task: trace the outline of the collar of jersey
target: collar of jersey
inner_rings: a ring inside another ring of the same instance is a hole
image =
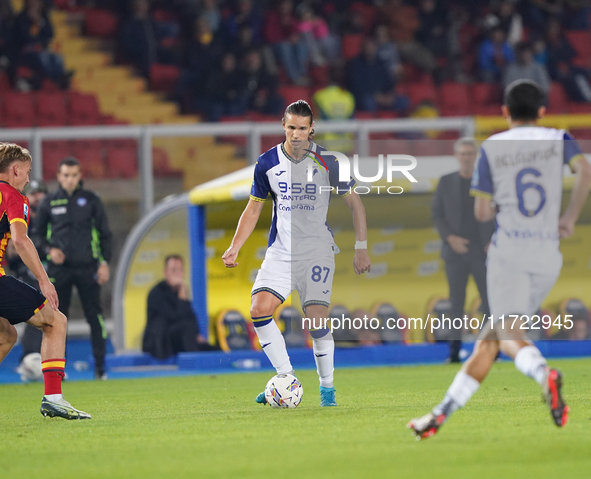
[[[282,143],[281,144],[281,150],[288,160],[295,164],[297,164],[301,163],[304,159],[308,157],[308,154],[304,154],[299,160],[295,160],[286,150],[284,146],[284,142]],[[310,148],[312,146],[312,142],[310,141],[309,140],[309,144]]]

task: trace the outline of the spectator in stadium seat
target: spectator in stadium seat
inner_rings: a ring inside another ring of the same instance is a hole
[[[178,60],[174,43],[178,30],[174,24],[157,23],[152,20],[149,13],[150,7],[148,0],[133,0],[133,13],[124,23],[120,31],[119,46],[124,58],[135,65],[143,76],[149,77],[151,65],[155,63],[177,63]]]
[[[546,67],[534,61],[532,47],[527,43],[519,43],[516,47],[516,53],[517,61],[506,66],[503,76],[503,87],[507,87],[511,83],[516,80],[525,79],[531,80],[537,83],[547,95],[550,87],[550,79]]]
[[[207,22],[212,32],[217,32],[220,27],[221,21],[221,13],[218,5],[217,0],[202,0],[201,5],[201,15]]]
[[[212,73],[209,79],[205,97],[203,97],[201,101],[209,121],[219,121],[222,116],[238,116],[244,114],[247,108],[248,96],[245,80],[241,71],[237,68],[235,56],[231,53],[227,53],[222,56],[220,67]]]
[[[395,44],[390,39],[388,28],[384,25],[378,25],[375,30],[375,38],[377,46],[377,56],[384,64],[390,74],[391,78],[395,81],[399,78],[402,73],[402,67],[399,54]]]
[[[397,95],[394,88],[395,84],[384,64],[377,57],[377,45],[371,38],[365,40],[362,53],[348,62],[347,81],[349,89],[355,97],[357,108],[363,111],[375,112],[379,109],[384,110],[393,110],[404,112],[408,109],[409,104],[408,97]]]
[[[264,26],[264,40],[271,45],[278,61],[283,67],[292,83],[298,85],[305,85],[309,84],[308,72],[308,51],[305,43],[298,31],[298,20],[293,14],[293,4],[291,0],[281,0],[277,8],[270,11],[266,14]]]
[[[0,0],[0,59],[5,65],[8,60],[10,53],[11,30],[14,19],[14,15],[10,0]]]
[[[258,42],[261,40],[262,28],[262,15],[258,6],[253,0],[238,0],[237,5],[236,12],[230,14],[223,24],[224,34],[226,42],[229,43],[233,42],[237,40],[239,31],[241,27],[246,25],[250,27],[254,41]]]
[[[246,95],[246,102],[248,110],[255,111],[265,114],[280,114],[285,100],[278,94],[278,77],[269,73],[264,69],[260,52],[257,50],[252,50],[245,55],[241,72],[245,83]]]
[[[54,33],[43,0],[26,0],[22,12],[16,17],[12,31],[12,43],[14,50],[14,55],[11,67],[11,77],[15,80],[17,66],[24,66],[33,70],[39,78],[33,80],[34,87],[39,88],[41,84],[40,80],[48,78],[64,89],[68,89],[73,72],[67,72],[64,67],[62,57],[48,48]]]
[[[420,22],[418,12],[415,6],[405,5],[402,0],[386,0],[379,11],[378,16],[389,28],[390,37],[395,43],[402,58],[406,61],[425,71],[430,73],[434,71],[436,67],[436,61],[433,53],[420,43],[415,37],[416,32],[420,27]]]
[[[514,61],[514,53],[512,47],[506,41],[504,31],[500,28],[495,28],[490,32],[489,37],[482,42],[479,49],[478,61],[482,80],[486,82],[493,83],[499,82],[506,65]]]
[[[251,51],[255,50],[259,51],[263,64],[263,69],[268,73],[272,75],[277,75],[277,66],[273,52],[269,46],[259,41],[255,41],[252,34],[252,28],[246,24],[241,26],[238,32],[238,37],[235,42],[229,45],[228,50],[234,54],[237,59],[244,59]]]
[[[340,47],[339,42],[336,37],[332,35],[325,20],[315,14],[313,9],[308,5],[304,3],[298,7],[298,12],[300,19],[297,29],[306,43],[308,49],[310,60],[315,66],[322,66],[328,63],[332,63],[338,59]]]
[[[573,65],[573,60],[578,54],[565,35],[560,22],[556,19],[550,19],[547,26],[545,39],[547,44],[548,52],[548,71],[552,80],[561,83],[570,99],[576,101],[591,102],[591,87],[589,83],[590,75],[588,70]]]
[[[474,199],[469,192],[477,154],[477,144],[472,138],[461,138],[454,144],[454,152],[460,166],[460,171],[443,176],[440,180],[432,204],[432,218],[442,240],[441,256],[445,264],[445,270],[449,286],[449,296],[451,303],[451,318],[463,317],[466,295],[466,288],[468,279],[471,273],[476,283],[482,300],[481,309],[488,317],[489,310],[486,281],[486,251],[495,227],[494,222],[480,223],[476,220],[474,213]],[[461,330],[451,330],[456,335],[450,342],[450,362],[460,362]]]
[[[448,46],[446,22],[446,11],[438,4],[436,0],[422,0],[419,5],[419,14],[420,26],[416,33],[416,37],[418,41],[432,52],[437,57],[447,57]]]
[[[484,18],[484,24],[489,29],[494,28],[498,28],[502,29],[508,42],[511,46],[515,46],[522,40],[523,32],[523,28],[521,15],[515,10],[515,2],[504,0],[497,7],[494,12],[491,13]]]
[[[165,359],[180,352],[210,351],[218,349],[210,345],[205,337],[200,333],[198,321],[188,297],[188,288],[185,283],[184,264],[182,256],[173,254],[166,257],[164,264],[164,280],[155,285],[149,293],[147,303],[147,322],[142,341],[142,350],[158,359]]]

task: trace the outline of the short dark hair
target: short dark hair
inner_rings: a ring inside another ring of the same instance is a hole
[[[295,116],[308,117],[310,118],[310,126],[314,121],[314,117],[312,109],[309,104],[305,101],[300,99],[288,105],[285,111],[284,115],[283,120],[285,120],[287,113]],[[312,130],[311,135],[312,137],[314,134],[314,130]]]
[[[69,166],[76,166],[80,167],[80,162],[74,157],[66,157],[60,161],[58,168],[58,171],[60,171],[62,166],[64,165]]]
[[[166,256],[164,262],[164,266],[167,267],[169,261],[174,259],[179,260],[184,264],[184,260],[182,256],[178,254],[171,254]]]
[[[538,119],[538,111],[540,107],[544,106],[545,102],[545,95],[542,89],[536,82],[529,80],[517,80],[507,86],[504,93],[504,105],[508,108],[511,119],[521,121],[532,121]]]

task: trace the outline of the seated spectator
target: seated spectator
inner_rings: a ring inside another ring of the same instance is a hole
[[[243,26],[247,26],[251,29],[253,39],[257,42],[261,41],[262,23],[262,16],[257,6],[253,0],[238,0],[237,5],[237,11],[229,15],[225,21],[223,26],[225,39],[228,44],[237,40],[239,30]]]
[[[14,51],[14,55],[11,67],[11,76],[19,88],[26,89],[30,87],[40,88],[42,79],[48,78],[64,89],[68,89],[72,73],[65,70],[62,57],[58,54],[50,51],[49,47],[54,31],[45,8],[43,0],[26,0],[22,12],[16,17],[12,32],[12,40]],[[32,85],[21,87],[16,77],[17,66],[24,66],[34,71],[37,77],[32,80]]]
[[[517,61],[508,65],[505,70],[503,76],[503,86],[505,87],[514,81],[522,79],[527,79],[536,82],[543,90],[547,95],[550,87],[550,79],[546,68],[542,65],[534,61],[533,57],[533,53],[530,45],[526,43],[519,43],[516,48]]]
[[[221,13],[218,4],[217,0],[202,0],[201,5],[201,15],[205,20],[208,24],[211,31],[215,33],[220,28],[221,20]]]
[[[202,98],[202,105],[207,117],[208,121],[219,121],[222,116],[238,116],[244,114],[247,108],[248,96],[245,81],[241,71],[237,68],[235,56],[229,52],[222,56],[220,67],[210,76],[206,90],[206,97]]]
[[[310,60],[314,65],[319,66],[334,62],[338,57],[340,48],[338,40],[330,32],[327,23],[320,17],[315,14],[313,9],[305,3],[300,5],[299,10],[300,21],[297,29],[306,43],[308,49]]]
[[[588,313],[586,314],[578,315],[574,315],[572,319],[573,323],[573,327],[567,331],[567,338],[570,340],[586,340],[591,339],[591,328],[589,322],[589,317]]]
[[[245,55],[243,65],[242,74],[246,87],[246,102],[248,110],[255,111],[265,114],[280,114],[283,107],[284,101],[277,91],[278,85],[278,77],[269,73],[264,69],[260,52],[256,50],[252,50]]]
[[[390,39],[388,28],[384,25],[380,25],[376,27],[375,36],[377,47],[377,56],[384,64],[390,74],[391,78],[395,81],[399,78],[402,73],[402,66],[400,62],[400,58],[395,44]]]
[[[436,57],[447,57],[448,47],[446,21],[446,12],[438,5],[436,0],[421,0],[419,7],[420,28],[416,31],[416,37],[419,42],[435,54]]]
[[[241,59],[245,58],[247,54],[253,50],[258,50],[261,56],[264,70],[271,74],[276,75],[277,73],[277,65],[272,50],[260,41],[254,41],[252,29],[249,25],[245,24],[240,27],[237,40],[229,46],[228,50],[234,54],[236,58]]]
[[[174,40],[178,34],[178,29],[174,24],[153,22],[149,14],[150,5],[148,0],[133,0],[133,14],[123,25],[120,31],[120,50],[125,60],[134,64],[143,76],[149,77],[151,65],[155,63],[176,63],[178,59],[174,45]]]
[[[493,83],[500,81],[502,73],[505,69],[506,65],[514,61],[514,55],[512,47],[506,42],[503,30],[499,28],[495,28],[491,32],[488,38],[483,41],[480,46],[478,58],[479,67],[482,80],[486,82]]]
[[[487,29],[496,28],[500,28],[504,33],[508,43],[512,46],[514,46],[521,41],[523,33],[522,19],[520,14],[515,10],[515,2],[504,0],[498,6],[495,12],[491,13],[484,18],[484,23]]]
[[[365,39],[362,53],[349,62],[347,76],[348,87],[353,94],[358,108],[363,111],[375,112],[379,109],[386,110],[406,111],[409,105],[408,98],[396,94],[394,88],[395,84],[383,63],[378,59],[376,43],[371,39]]]
[[[164,280],[154,286],[148,296],[148,315],[146,328],[144,332],[142,350],[159,359],[164,359],[180,352],[209,351],[217,349],[209,344],[206,338],[200,334],[197,318],[188,299],[188,288],[184,281],[184,266],[182,257],[178,255],[170,255],[165,259]]]
[[[293,14],[293,5],[291,0],[281,0],[277,8],[268,12],[265,19],[264,30],[264,35],[265,41],[271,45],[278,61],[284,68],[291,82],[298,85],[306,85],[309,83],[308,72],[308,53],[306,45],[298,31],[298,22],[296,18]]]
[[[11,32],[14,16],[10,0],[0,0],[0,68],[3,68],[9,62],[8,58],[10,54],[10,50]]]
[[[571,100],[582,102],[591,102],[591,87],[589,83],[589,71],[574,65],[573,60],[577,55],[576,51],[570,43],[565,35],[560,22],[556,19],[551,19],[548,23],[546,31],[546,40],[548,51],[548,71],[552,80],[561,83]]]
[[[405,5],[402,0],[385,0],[384,4],[379,11],[378,17],[388,26],[390,38],[394,41],[402,58],[406,61],[425,71],[432,73],[436,67],[436,61],[433,53],[420,43],[415,37],[416,32],[420,27],[420,22],[418,12],[415,6]]]

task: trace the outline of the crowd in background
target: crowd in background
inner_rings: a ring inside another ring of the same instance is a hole
[[[565,31],[588,30],[591,7],[583,0],[438,0],[278,0],[70,0],[69,4],[111,9],[120,19],[115,57],[117,61],[134,65],[139,74],[148,77],[153,64],[171,64],[183,69],[176,90],[176,98],[187,112],[202,112],[212,121],[226,115],[242,115],[246,110],[275,115],[285,106],[278,87],[285,85],[323,87],[330,82],[353,94],[357,111],[393,110],[406,115],[410,107],[408,99],[399,90],[400,84],[428,79],[436,84],[448,81],[468,83],[476,81],[506,84],[517,78],[531,78],[548,90],[552,81],[560,82],[572,101],[591,101],[590,70],[575,61],[577,51]],[[53,34],[47,11],[53,2],[49,0],[26,0],[23,12],[12,12],[9,0],[0,0],[0,55],[13,83],[18,81],[18,67],[24,66],[67,87],[70,72],[65,71],[61,57],[47,48]]]

